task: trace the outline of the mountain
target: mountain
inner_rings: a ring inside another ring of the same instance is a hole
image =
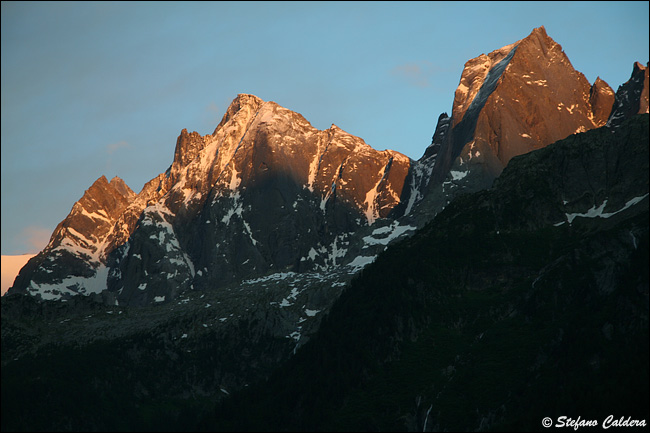
[[[635,63],[631,79],[615,92],[599,78],[591,86],[541,26],[524,39],[466,63],[450,114],[441,113],[430,145],[418,161],[391,150],[380,151],[335,126],[318,131],[299,114],[249,94],[236,96],[211,135],[181,130],[170,166],[135,193],[120,179],[98,178],[55,230],[47,247],[25,265],[2,301],[2,430],[147,430],[262,427],[259,421],[278,428],[364,429],[354,411],[375,398],[366,398],[409,372],[410,366],[391,362],[421,353],[451,372],[461,369],[454,356],[479,369],[468,357],[498,356],[464,345],[475,337],[461,332],[472,323],[471,332],[495,328],[519,345],[523,334],[541,338],[538,356],[560,360],[546,348],[567,349],[547,337],[558,330],[542,326],[540,332],[506,319],[512,311],[527,324],[560,314],[561,318],[548,324],[566,331],[576,323],[542,300],[549,295],[575,306],[581,294],[572,275],[614,297],[592,297],[594,308],[613,319],[600,323],[579,315],[589,326],[571,338],[595,338],[592,326],[622,326],[619,311],[609,311],[604,304],[629,305],[634,324],[645,323],[637,300],[619,296],[622,280],[632,281],[643,299],[644,279],[630,270],[647,252],[647,162],[647,123],[648,97],[648,68]],[[407,423],[386,423],[370,408],[368,425],[386,429],[461,428],[422,414],[424,402],[435,402],[433,392],[414,389],[411,381],[398,405],[407,409],[417,399],[413,414],[394,409],[393,401],[378,402]],[[449,337],[445,359],[436,359],[426,346],[439,332]],[[548,295],[537,291],[539,281],[552,281],[544,275],[557,275],[557,290]],[[489,424],[509,422],[493,407],[483,405]],[[231,417],[212,416],[214,405],[222,399]],[[513,410],[512,398],[499,395],[494,400]],[[507,364],[514,369],[532,368],[527,357],[524,364]],[[540,317],[526,301],[539,300]],[[643,334],[633,325],[630,342]],[[514,351],[508,340],[492,342]],[[425,369],[413,369],[427,378],[434,374]],[[628,342],[618,348],[632,357]],[[242,406],[254,411],[247,421]],[[610,353],[596,355],[610,363]],[[463,412],[461,419],[476,419]]]
[[[28,262],[19,274],[9,294],[21,287],[26,287],[27,292],[43,299],[59,299],[63,296],[86,295],[93,293],[101,293],[105,288],[106,273],[103,266],[104,244],[112,233],[114,222],[127,207],[135,195],[122,180],[116,177],[109,182],[103,175],[86,191],[81,199],[75,204],[67,217],[56,228],[44,250]]]
[[[176,299],[182,291],[220,287],[244,278],[259,277],[275,270],[302,273],[352,263],[352,270],[356,269],[355,256],[345,247],[359,230],[397,213],[410,165],[408,157],[393,151],[376,151],[359,138],[349,134],[334,125],[326,131],[316,130],[299,114],[251,95],[241,94],[233,101],[212,135],[204,136],[183,130],[177,140],[173,163],[168,170],[151,181],[136,195],[118,178],[109,183],[102,177],[91,186],[56,230],[48,246],[24,269],[10,293],[29,293],[43,299],[68,299],[71,295],[97,293],[110,305],[144,305]]]
[[[619,108],[613,110],[614,103],[628,107],[620,118],[625,119],[634,114],[648,112],[648,92],[647,69],[636,62],[631,79],[621,87],[616,95],[608,84],[599,78],[591,85],[581,72],[575,70],[559,44],[549,37],[543,26],[533,30],[526,38],[487,54],[482,54],[466,63],[456,92],[451,116],[441,115],[431,144],[418,162],[429,173],[420,189],[427,191],[427,196],[418,212],[430,217],[438,212],[458,194],[476,191],[490,187],[494,180],[513,157],[541,148],[573,134],[605,125],[612,116],[617,118]],[[629,95],[630,102],[620,102],[623,95]]]
[[[423,226],[458,194],[488,188],[512,157],[538,149],[571,134],[613,124],[648,109],[648,71],[636,62],[631,79],[616,93],[600,78],[592,86],[581,73],[575,71],[562,49],[540,26],[524,39],[466,62],[455,96],[451,115],[441,114],[431,144],[418,162],[392,150],[377,151],[358,138],[335,126],[320,132],[299,114],[252,95],[241,94],[233,101],[212,134],[204,136],[184,129],[177,139],[172,165],[135,194],[119,179],[99,178],[75,205],[66,219],[57,227],[48,246],[23,269],[9,293],[28,293],[43,299],[65,299],[78,294],[98,296],[108,304],[142,306],[175,300],[184,292],[211,289],[279,272],[294,272],[300,275],[311,272],[339,273],[341,284],[378,254],[386,244]]]
[[[322,319],[321,325],[298,350],[292,338],[270,332],[295,311],[289,304],[302,304],[303,286],[295,285],[296,298],[284,298],[288,307],[269,307],[269,300],[287,280],[267,278],[148,308],[107,307],[81,295],[66,302],[42,302],[26,295],[2,299],[2,430],[360,430],[538,430],[541,417],[576,413],[602,421],[602,413],[648,420],[648,171],[648,114],[631,118],[613,131],[605,127],[572,136],[540,150],[514,158],[491,189],[458,197],[420,231],[386,249],[344,290],[326,315],[314,310],[301,310]],[[248,314],[238,317],[230,313],[239,304],[248,305]]]
[[[544,27],[539,27],[522,40],[466,62],[454,99],[450,132],[440,150],[433,175],[436,180],[444,179],[453,165],[461,172],[466,171],[465,164],[483,166],[484,171],[496,177],[512,157],[540,148],[577,132],[582,132],[605,124],[614,101],[614,93],[604,81],[598,79],[592,87],[582,73],[575,71],[561,46],[547,35]]]
[[[613,133],[606,127],[575,135],[539,150],[513,158],[491,189],[459,197],[413,237],[392,245],[356,278],[330,311],[316,335],[267,381],[237,393],[217,406],[203,427],[219,431],[475,431],[540,431],[543,417],[555,420],[564,415],[603,422],[609,414],[647,423],[649,402],[648,351],[649,158],[648,113],[627,120]]]

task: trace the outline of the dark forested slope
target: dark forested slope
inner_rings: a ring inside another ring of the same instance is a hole
[[[389,248],[346,289],[323,322],[316,336],[267,382],[223,401],[202,427],[226,430],[542,430],[541,419],[565,416],[602,421],[608,416],[648,420],[648,115],[638,115],[614,131],[605,127],[571,136],[541,150],[514,158],[491,189],[458,198],[416,235]]]

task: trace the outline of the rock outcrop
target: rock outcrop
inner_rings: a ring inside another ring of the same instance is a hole
[[[628,118],[636,114],[648,113],[649,107],[648,103],[649,97],[649,72],[648,65],[644,66],[638,62],[634,62],[632,74],[630,79],[619,87],[616,93],[614,106],[607,122],[607,126],[614,128],[621,124]]]

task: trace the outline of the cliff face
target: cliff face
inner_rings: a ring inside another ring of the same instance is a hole
[[[636,114],[648,113],[649,87],[649,72],[648,65],[644,66],[638,62],[634,62],[633,69],[630,79],[619,87],[616,93],[614,106],[608,120],[607,125],[612,128],[616,128],[628,118]]]
[[[589,102],[592,108],[594,124],[599,127],[605,125],[612,111],[615,99],[615,94],[609,85],[604,81],[598,77],[591,88]]]
[[[416,165],[431,172],[430,180],[423,181],[420,187],[423,195],[416,212],[428,220],[442,209],[459,194],[489,188],[512,158],[546,146],[558,140],[605,125],[613,125],[647,109],[647,69],[637,63],[629,81],[622,86],[615,95],[610,86],[598,77],[592,86],[582,74],[575,70],[560,45],[548,36],[544,27],[534,29],[526,38],[466,62],[455,96],[451,117],[441,116],[431,145]]]
[[[577,132],[582,132],[603,125],[611,110],[613,92],[603,80],[597,80],[593,87],[582,74],[574,69],[561,46],[547,35],[544,27],[536,29],[526,38],[488,54],[484,54],[467,62],[458,88],[455,93],[451,133],[434,170],[434,178],[441,182],[447,175],[450,169],[460,167],[471,160],[473,165],[480,165],[482,170],[496,177],[512,157],[537,149]]]

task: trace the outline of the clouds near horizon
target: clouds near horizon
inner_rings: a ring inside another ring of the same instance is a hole
[[[395,67],[391,70],[391,75],[397,77],[406,81],[409,85],[420,88],[426,88],[432,86],[430,79],[433,75],[433,63],[426,61],[422,61],[418,62],[412,62],[399,65]]]
[[[34,254],[40,252],[49,242],[52,232],[50,229],[36,226],[27,226],[21,230],[18,234],[15,235],[15,241],[22,244],[24,247],[23,251],[29,254]]]
[[[8,289],[12,286],[14,281],[20,270],[35,254],[27,254],[23,255],[11,256],[1,255],[1,295],[4,295]]]

